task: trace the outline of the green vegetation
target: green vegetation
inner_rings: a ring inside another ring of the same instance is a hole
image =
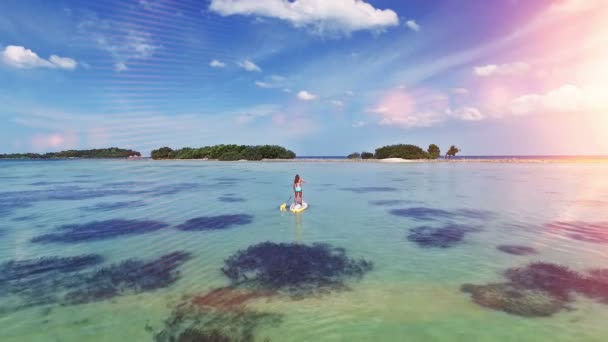
[[[133,156],[141,156],[140,152],[131,150],[121,149],[112,146],[112,148],[83,150],[70,150],[58,152],[51,152],[43,154],[33,153],[2,154],[0,154],[0,159],[41,159],[64,158],[125,158]]]
[[[364,159],[372,159],[374,158],[374,154],[369,152],[362,152],[361,154],[361,158]]]
[[[460,150],[456,147],[453,145],[452,145],[446,154],[446,159],[452,158],[455,157],[458,152],[460,152]]]
[[[393,145],[384,146],[375,150],[375,154],[370,152],[352,153],[347,156],[348,159],[379,159],[392,158],[415,159],[436,159],[440,157],[441,153],[440,148],[435,144],[430,144],[426,152],[421,148],[415,145],[405,144],[397,144]],[[448,152],[448,155],[454,156],[459,150],[453,145]]]
[[[382,147],[376,149],[375,154],[375,158],[379,159],[392,158],[415,159],[428,159],[429,157],[428,153],[421,148],[417,146],[413,145],[401,144],[396,145],[391,145]]]
[[[246,160],[279,159],[292,159],[296,157],[295,153],[283,147],[275,145],[260,145],[256,146],[238,145],[221,145],[207,146],[199,148],[191,148],[187,147],[173,151],[170,147],[163,147],[157,150],[151,151],[151,157],[154,159],[214,159],[225,161]]]
[[[429,145],[427,152],[428,153],[430,158],[432,159],[436,159],[440,157],[441,154],[440,149],[437,145],[433,144]]]

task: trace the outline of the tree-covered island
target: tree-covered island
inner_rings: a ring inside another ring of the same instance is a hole
[[[122,149],[115,147],[110,148],[82,150],[69,150],[58,152],[51,152],[42,154],[36,153],[26,153],[4,154],[0,154],[0,159],[47,159],[70,158],[85,158],[89,159],[98,158],[118,158],[141,157],[141,153],[137,151],[126,149]]]
[[[193,148],[187,147],[175,150],[168,147],[163,147],[151,152],[152,159],[214,159],[224,161],[249,160],[276,159],[293,159],[297,156],[294,152],[278,145],[258,145],[254,146],[230,144],[228,145],[220,144],[222,145],[207,146],[199,148]]]
[[[384,146],[375,150],[375,153],[364,152],[360,153],[356,152],[347,156],[348,159],[382,159],[391,158],[414,159],[438,159],[441,155],[440,147],[431,143],[426,151],[419,146],[408,144],[397,144],[393,145]],[[448,156],[454,157],[458,150],[453,144],[448,152]]]

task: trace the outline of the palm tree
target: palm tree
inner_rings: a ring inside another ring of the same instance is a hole
[[[457,153],[461,151],[455,146],[453,144],[449,149],[446,154],[446,159],[448,159],[456,156]]]

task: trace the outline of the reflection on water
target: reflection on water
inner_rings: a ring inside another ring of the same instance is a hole
[[[303,227],[302,223],[303,219],[303,213],[299,213],[292,216],[294,216],[294,241],[299,243],[302,242]]]
[[[608,218],[605,206],[608,195],[608,164],[596,163],[505,164],[241,163],[168,161],[103,161],[2,162],[0,198],[0,341],[114,341],[118,340],[157,341],[189,340],[294,341],[513,340],[515,332],[519,341],[602,341],[608,339],[608,238]],[[296,172],[313,181],[305,188],[311,208],[298,214],[278,210]]]

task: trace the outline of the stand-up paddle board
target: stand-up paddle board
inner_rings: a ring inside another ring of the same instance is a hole
[[[301,203],[303,204],[291,204],[290,209],[290,211],[295,212],[301,212],[307,209],[308,208],[308,204],[305,202]]]

